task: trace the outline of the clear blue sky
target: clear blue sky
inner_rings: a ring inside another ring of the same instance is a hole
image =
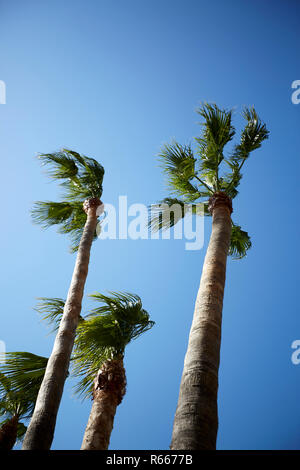
[[[253,247],[245,261],[229,261],[224,306],[219,395],[220,420],[218,449],[300,449],[300,367],[291,363],[291,342],[300,338],[299,291],[299,136],[300,106],[291,103],[291,83],[300,78],[299,57],[299,1],[181,0],[107,0],[29,1],[0,0],[0,36],[1,50],[0,77],[7,85],[7,104],[0,106],[0,133],[2,222],[1,239],[1,299],[2,307],[0,339],[6,342],[8,351],[25,350],[48,356],[54,340],[32,308],[38,296],[66,297],[75,257],[68,252],[68,239],[52,230],[44,231],[31,223],[29,212],[35,200],[57,199],[57,185],[48,182],[35,158],[38,152],[50,152],[65,146],[97,159],[106,167],[103,201],[115,203],[119,195],[127,195],[129,203],[152,203],[168,195],[156,157],[161,145],[175,137],[181,143],[188,143],[200,132],[195,108],[203,101],[216,102],[220,107],[234,108],[237,128],[241,127],[240,110],[243,105],[254,105],[270,130],[270,140],[247,162],[238,198],[234,202],[234,220],[252,235]],[[188,335],[211,223],[208,219],[205,226],[205,247],[199,252],[185,251],[183,241],[132,240],[98,241],[94,244],[86,291],[126,290],[139,294],[157,326],[128,347],[126,355],[128,393],[118,409],[110,449],[168,449]],[[91,404],[72,398],[72,382],[67,382],[59,415],[52,449],[79,449]],[[84,311],[90,306],[85,300]]]

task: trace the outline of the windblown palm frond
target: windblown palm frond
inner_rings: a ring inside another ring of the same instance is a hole
[[[241,134],[240,143],[234,147],[233,153],[226,161],[232,170],[230,174],[227,175],[226,183],[223,190],[233,199],[238,194],[237,187],[239,184],[242,176],[241,173],[241,169],[251,152],[261,147],[263,141],[267,139],[269,135],[269,132],[266,127],[265,123],[263,123],[257,114],[254,108],[245,108],[242,114],[245,119],[246,119],[247,123]]]
[[[175,142],[170,145],[166,144],[162,149],[159,158],[162,167],[168,178],[168,183],[171,190],[183,197],[189,202],[191,202],[202,197],[209,196],[209,193],[205,187],[200,189],[191,181],[195,179],[195,162],[197,161],[193,154],[192,150],[190,146],[183,146]]]
[[[0,364],[0,427],[9,422],[13,417],[18,416],[17,433],[17,440],[20,441],[24,436],[27,428],[21,420],[28,420],[32,415],[38,393],[45,371],[47,359],[30,353],[20,352],[2,353],[4,362]]]
[[[37,305],[36,305],[35,309],[40,315],[41,313],[42,320],[47,321],[48,325],[54,327],[50,332],[54,332],[58,330],[60,322],[64,312],[65,300],[60,298],[50,298],[42,297],[37,299],[38,301]],[[78,322],[83,321],[83,317],[81,315]]]
[[[251,247],[252,245],[251,240],[247,232],[243,231],[240,226],[233,224],[232,227],[231,239],[230,242],[229,255],[233,257],[233,259],[240,259],[246,256],[247,252]]]
[[[52,332],[57,331],[63,314],[65,304],[65,300],[58,298],[48,298],[42,297],[37,299],[38,301],[37,306],[36,304],[35,310],[41,315],[43,321],[44,319],[49,325],[53,327]]]
[[[61,184],[66,193],[66,199],[70,201],[79,201],[83,202],[86,198],[101,197],[102,193],[102,185],[104,173],[104,168],[94,159],[84,156],[83,156],[76,152],[68,149],[62,149],[61,151],[49,154],[40,154],[39,157],[43,165],[47,165],[49,169],[47,172],[51,178],[64,180]]]
[[[43,164],[49,167],[48,173],[51,178],[62,180],[60,184],[64,190],[64,200],[60,202],[42,201],[35,202],[32,212],[32,218],[35,223],[42,225],[43,228],[47,228],[53,225],[60,225],[59,233],[69,234],[71,239],[71,252],[77,251],[87,216],[83,209],[82,204],[85,199],[97,197],[100,198],[102,194],[102,187],[104,172],[104,168],[94,159],[83,156],[71,150],[63,149],[62,151],[51,154],[41,154],[39,157]],[[98,238],[95,232],[94,239]]]
[[[3,354],[3,363],[0,364],[0,373],[4,375],[9,382],[9,388],[14,393],[22,395],[31,402],[34,403],[44,375],[48,359],[47,358],[26,352],[7,352]],[[5,387],[0,383],[0,397],[5,393]]]
[[[150,206],[150,211],[148,223],[148,227],[154,232],[161,230],[166,230],[174,226],[181,219],[186,215],[190,213],[197,215],[210,215],[208,209],[208,201],[201,203],[194,204],[175,198],[166,198],[158,203]]]
[[[198,151],[200,158],[200,172],[202,177],[209,178],[213,183],[214,191],[218,190],[218,168],[223,159],[224,159],[223,150],[226,144],[231,141],[235,133],[235,129],[232,125],[232,111],[228,111],[220,109],[214,104],[208,104],[206,103],[196,111],[205,119],[202,125],[202,135],[198,138],[196,140],[199,146]]]
[[[106,360],[124,355],[125,348],[128,343],[139,336],[144,332],[150,329],[155,323],[149,319],[149,314],[143,309],[141,300],[138,296],[127,293],[122,294],[120,293],[111,292],[109,297],[98,293],[89,296],[99,302],[100,306],[92,310],[82,323],[78,326],[75,344],[75,349],[73,357],[73,367],[72,374],[80,378],[80,380],[76,388],[76,392],[85,396],[89,396],[93,388],[93,382],[99,369]]]
[[[261,147],[262,142],[268,138],[269,132],[266,127],[265,123],[261,121],[254,108],[245,108],[242,115],[246,119],[247,123],[241,134],[241,138],[239,144],[235,146],[234,152],[232,156],[232,160],[241,163],[247,158],[248,158],[251,152]]]
[[[13,352],[9,353],[4,353],[1,355],[5,362],[0,364],[0,427],[9,422],[13,417],[18,416],[17,433],[17,440],[21,440],[25,434],[27,429],[22,421],[29,419],[32,415],[38,393],[45,371],[47,359],[30,353],[20,352]]]

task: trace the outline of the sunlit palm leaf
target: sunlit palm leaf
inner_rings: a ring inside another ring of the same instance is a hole
[[[218,168],[224,157],[223,154],[223,150],[226,144],[231,141],[235,133],[235,129],[232,125],[232,111],[223,110],[219,108],[214,104],[206,103],[196,111],[204,118],[204,122],[202,124],[202,135],[196,139],[199,145],[198,151],[200,158],[200,172],[207,173],[205,174],[211,178],[216,175]],[[214,190],[218,190],[217,186]]]
[[[13,392],[22,394],[32,401],[35,401],[41,383],[45,372],[46,365],[48,360],[47,358],[26,352],[7,352],[3,354],[3,363],[0,364],[0,372],[8,378],[10,382],[10,388]]]
[[[37,306],[36,304],[35,310],[41,315],[42,319],[48,323],[52,328],[51,332],[54,332],[58,330],[60,322],[64,312],[65,300],[58,298],[50,298],[42,297],[37,299],[38,301]],[[79,321],[83,321],[83,317],[79,316]]]
[[[166,198],[158,203],[154,204],[149,207],[149,215],[148,226],[154,233],[160,230],[166,230],[172,227],[187,214],[190,213],[197,215],[210,215],[208,211],[208,205],[207,201],[203,203],[192,204],[176,198]]]
[[[106,360],[124,355],[125,348],[128,343],[142,334],[153,326],[154,322],[150,321],[148,313],[143,309],[141,300],[138,296],[128,293],[122,294],[113,292],[108,296],[97,293],[90,296],[95,300],[100,302],[100,306],[92,310],[82,323],[78,326],[73,359],[73,367],[72,374],[80,378],[80,380],[76,388],[76,392],[85,396],[89,396],[93,388],[93,381],[98,371]]]
[[[240,259],[246,256],[247,252],[251,247],[252,245],[251,240],[247,232],[243,231],[240,226],[232,224],[232,230],[230,244],[229,255],[233,257],[233,259]]]
[[[245,108],[243,112],[243,117],[246,119],[247,123],[244,129],[241,134],[241,139],[239,144],[235,146],[234,152],[230,160],[237,162],[241,164],[244,160],[248,158],[251,152],[261,147],[262,142],[268,138],[269,132],[266,127],[265,123],[263,123],[257,114],[254,108]]]
[[[84,200],[90,198],[100,198],[102,194],[102,187],[104,172],[103,167],[94,159],[83,156],[71,150],[63,149],[62,151],[51,154],[41,154],[39,157],[43,164],[49,167],[48,174],[55,179],[61,180],[60,184],[64,190],[64,199],[62,202],[40,201],[35,204],[31,214],[34,222],[42,225],[43,228],[47,228],[53,225],[60,225],[59,232],[69,234],[71,241],[71,251],[77,251],[87,216],[83,209],[82,205]],[[95,232],[94,239],[98,238]]]
[[[52,332],[57,331],[64,311],[65,300],[58,298],[48,298],[42,297],[37,299],[38,301],[37,306],[36,304],[35,310],[42,316],[42,320],[46,321],[49,325],[53,327]]]

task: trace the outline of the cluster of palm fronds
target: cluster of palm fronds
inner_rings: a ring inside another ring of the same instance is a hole
[[[234,146],[232,151],[228,155],[224,154],[225,146],[232,141],[236,131],[232,124],[232,111],[223,110],[212,104],[204,104],[197,112],[204,118],[201,136],[196,138],[197,147],[194,153],[190,145],[181,145],[175,141],[171,144],[164,145],[159,157],[163,169],[167,176],[167,183],[172,195],[152,206],[149,221],[149,227],[154,231],[167,229],[173,226],[188,213],[203,215],[210,215],[208,208],[209,198],[216,192],[224,192],[232,199],[238,195],[238,189],[242,176],[241,169],[252,151],[259,148],[264,140],[268,138],[269,133],[265,125],[258,116],[254,108],[245,108],[242,114],[247,123],[241,133],[240,142]],[[231,242],[229,254],[237,258],[242,258],[251,246],[250,236],[239,226],[233,223]],[[175,212],[171,210],[173,206],[178,208]]]
[[[99,306],[91,310],[86,316],[82,317],[77,330],[74,352],[71,361],[70,376],[78,379],[75,388],[75,393],[87,397],[91,397],[93,392],[93,384],[98,372],[107,360],[124,357],[125,348],[129,343],[151,328],[155,323],[150,320],[148,312],[143,309],[142,302],[139,296],[128,293],[119,293],[113,292],[108,295],[96,293],[89,296],[94,300],[99,302]],[[23,437],[27,427],[22,422],[30,418],[45,371],[48,359],[28,352],[11,352],[3,355],[0,365],[0,416],[2,416],[1,426],[15,415],[19,417],[18,439]],[[62,317],[65,301],[58,298],[40,298],[36,308],[44,320],[56,330]]]
[[[102,186],[104,174],[104,167],[94,159],[83,156],[71,150],[63,149],[62,151],[50,154],[42,154],[38,156],[42,164],[48,168],[47,172],[50,177],[56,180],[61,180],[60,184],[63,190],[63,201],[59,202],[45,201],[40,201],[36,202],[32,211],[32,215],[34,222],[40,224],[42,227],[47,228],[53,225],[59,225],[59,232],[70,235],[71,241],[71,250],[76,251],[78,247],[86,219],[86,214],[82,209],[82,204],[84,200],[90,198],[101,197],[103,188]]]

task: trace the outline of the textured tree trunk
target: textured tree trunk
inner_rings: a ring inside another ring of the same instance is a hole
[[[12,450],[16,442],[17,436],[19,418],[18,415],[14,415],[10,420],[1,426],[0,431],[0,450]]]
[[[126,390],[126,377],[122,358],[117,360],[107,361],[99,372],[95,380],[94,385],[93,403],[83,439],[81,450],[107,450],[109,445],[110,438],[113,427],[115,413],[117,407],[121,402]]]
[[[64,309],[63,315],[55,340],[53,349],[48,362],[43,381],[40,388],[33,415],[24,439],[23,450],[49,450],[53,439],[57,415],[63,391],[65,380],[67,376],[71,354],[74,343],[75,335],[81,310],[81,306],[85,283],[87,277],[91,247],[97,223],[97,208],[102,202],[95,198],[85,201],[84,208],[87,214],[87,218],[79,247],[74,270]]]
[[[218,390],[218,374],[220,355],[222,311],[227,259],[231,234],[231,200],[222,193],[216,193],[211,199],[210,209],[213,217],[211,236],[204,263],[199,290],[196,301],[194,315],[189,337],[188,347],[185,358],[177,408],[174,421],[172,440],[170,448],[174,450],[212,450],[216,448],[216,442],[218,426],[217,394]]]

